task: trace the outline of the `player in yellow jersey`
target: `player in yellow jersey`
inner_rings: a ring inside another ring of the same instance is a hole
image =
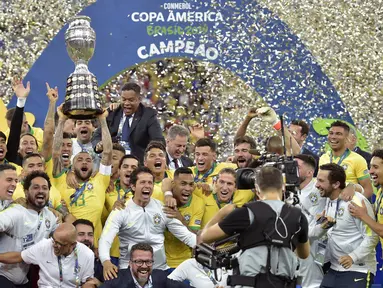
[[[200,194],[200,196],[205,202],[205,209],[204,216],[202,220],[202,228],[217,214],[219,210],[228,204],[234,204],[238,207],[242,207],[246,203],[251,201],[255,196],[249,193],[244,196],[241,190],[236,190],[236,172],[231,168],[224,168],[219,172],[218,177],[214,185],[213,189],[213,193],[207,196],[204,194]]]
[[[376,233],[379,235],[382,246],[383,244],[383,194],[382,190],[383,184],[383,149],[377,149],[372,153],[372,157],[370,165],[370,172],[371,178],[375,187],[379,187],[374,207],[377,222],[372,218],[368,215],[366,206],[362,201],[362,207],[352,202],[350,203],[353,205],[349,205],[349,209],[352,216],[359,218],[366,224]]]
[[[79,152],[74,159],[72,169],[75,175],[76,180],[80,186],[76,189],[69,188],[65,190],[61,191],[63,199],[64,199],[69,209],[70,213],[79,219],[86,219],[92,222],[95,227],[95,243],[96,247],[102,230],[101,217],[105,201],[105,193],[110,181],[112,157],[112,140],[106,122],[107,112],[106,110],[103,114],[98,116],[102,132],[103,148],[101,163],[98,173],[92,177],[93,171],[93,163],[91,155],[86,152]],[[58,107],[57,111],[59,115],[59,125],[63,126],[62,121],[67,118],[62,112],[62,105]],[[54,151],[60,151],[61,143],[54,143],[58,146],[54,146]]]
[[[328,153],[321,155],[319,162],[319,166],[329,163],[334,163],[339,165],[345,169],[347,179],[345,181],[357,184],[358,182],[364,189],[364,196],[368,198],[372,196],[373,192],[370,177],[368,170],[367,163],[363,157],[347,148],[347,144],[350,128],[346,123],[339,121],[334,121],[331,125],[328,136],[328,143],[331,149]]]
[[[194,180],[196,184],[197,188],[195,191],[199,197],[202,193],[207,194],[211,194],[213,186],[212,185],[219,172],[224,168],[231,168],[235,169],[238,167],[232,163],[216,163],[216,144],[211,139],[207,138],[201,138],[196,142],[195,147],[195,160],[196,166],[192,167],[191,168],[195,177]]]
[[[173,172],[167,169],[166,160],[166,149],[164,145],[160,142],[156,141],[151,141],[148,145],[145,151],[144,158],[144,163],[145,167],[149,168],[154,175],[155,179],[154,180],[154,186],[153,193],[151,197],[156,199],[164,203],[164,195],[161,188],[163,179],[168,178],[173,179]]]
[[[168,218],[175,218],[182,222],[191,231],[196,232],[200,231],[202,218],[204,213],[204,202],[200,197],[193,195],[194,185],[194,178],[191,169],[185,167],[176,168],[174,175],[174,180],[166,179],[163,180],[163,189],[172,193],[177,203],[177,207],[173,208],[168,207],[164,207],[164,212]],[[175,268],[184,261],[192,257],[192,249],[179,240],[167,230],[165,233],[165,250],[168,267]]]
[[[121,158],[118,173],[119,171],[119,178],[115,180],[114,185],[114,190],[110,192],[106,193],[105,201],[105,205],[108,215],[112,211],[117,200],[121,208],[125,206],[125,202],[133,197],[133,194],[130,187],[130,176],[133,171],[137,168],[139,163],[138,158],[129,154],[125,155]],[[120,256],[120,250],[119,252],[120,243],[118,237],[116,236],[110,250],[111,261],[114,265],[118,266],[118,259]]]

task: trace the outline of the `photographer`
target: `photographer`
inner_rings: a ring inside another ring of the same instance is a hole
[[[293,251],[296,250],[298,256],[303,259],[308,257],[310,248],[308,240],[308,225],[307,220],[299,209],[289,206],[282,201],[283,178],[281,171],[273,167],[262,167],[257,175],[257,187],[261,201],[254,202],[246,204],[241,208],[236,209],[220,222],[203,230],[201,236],[201,240],[206,243],[210,243],[236,233],[240,233],[238,246],[242,249],[242,254],[238,257],[239,275],[232,276],[228,281],[228,285],[234,286],[238,285],[252,287],[261,287],[290,288],[296,285],[294,277],[297,266],[297,258]]]

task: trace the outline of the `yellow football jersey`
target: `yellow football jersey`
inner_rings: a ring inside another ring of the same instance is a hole
[[[78,219],[86,219],[92,222],[95,228],[94,235],[95,246],[98,247],[98,240],[100,236],[102,231],[102,227],[101,218],[105,202],[105,198],[106,190],[109,185],[110,175],[106,176],[98,172],[95,176],[90,178],[89,181],[84,183],[85,186],[81,186],[84,190],[78,199],[72,203],[71,195],[75,195],[74,194],[77,190],[69,188],[62,191],[62,196],[66,203],[71,214]]]
[[[374,205],[375,214],[377,219],[376,219],[379,224],[383,224],[383,193],[382,188],[380,188],[377,193],[376,198]],[[383,238],[380,237],[380,239],[382,247],[383,247]]]
[[[153,192],[151,196],[153,198],[158,200],[162,202],[164,202],[164,194],[162,190],[162,181],[158,182],[155,182],[154,185]],[[173,179],[174,173],[174,171],[169,170],[165,170],[166,178],[168,178]]]
[[[321,156],[319,162],[319,166],[329,163],[333,163],[337,164],[341,166],[345,169],[346,177],[346,181],[357,184],[358,180],[362,180],[370,177],[366,161],[363,157],[356,153],[350,150],[346,150],[345,154],[338,157],[332,157],[331,151],[326,153]]]
[[[66,181],[66,177],[67,173],[69,170],[67,169],[63,169],[63,170],[60,174],[55,177],[53,175],[53,162],[52,158],[48,160],[47,160],[45,164],[45,170],[48,175],[50,178],[52,186],[55,186],[58,191],[60,191],[61,194],[68,189]],[[63,194],[62,197],[64,197]]]
[[[61,195],[59,191],[53,186],[52,185],[50,190],[49,197],[49,207],[56,209],[60,208],[61,204]],[[16,188],[12,196],[13,200],[15,200],[19,198],[25,198],[25,195],[22,183],[20,181],[18,184],[17,182]]]
[[[31,128],[29,132],[27,132],[31,134],[36,138],[38,146],[38,151],[41,152],[43,147],[43,137],[44,133],[43,129],[36,127],[29,127]],[[10,129],[8,128],[4,133],[6,136],[8,142],[8,140]]]
[[[165,248],[167,263],[171,268],[175,268],[184,261],[192,257],[192,249],[178,239],[172,234],[167,230],[165,232]],[[204,212],[204,201],[199,197],[195,195],[192,195],[189,200],[188,203],[181,207],[178,207],[178,209],[185,220],[188,224],[189,229],[197,231],[201,229],[201,223]]]
[[[9,162],[9,161],[5,159],[4,162],[4,164],[9,164],[15,167],[16,169],[17,176],[19,176],[22,172],[23,168],[22,170],[22,167],[12,162]]]
[[[124,199],[125,196],[126,201],[132,198],[133,196],[132,192],[128,190],[126,196],[124,189],[120,188],[119,183],[118,181],[115,181],[114,190],[108,193],[106,193],[105,200],[105,207],[107,211],[108,215],[112,210],[114,204],[117,200]],[[112,244],[110,251],[110,256],[115,257],[120,257],[120,253],[119,250],[120,244],[118,236],[116,236]]]

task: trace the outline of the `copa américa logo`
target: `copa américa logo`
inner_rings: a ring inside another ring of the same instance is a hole
[[[100,0],[86,8],[80,14],[91,16],[91,24],[96,33],[96,46],[95,53],[89,64],[89,70],[96,75],[100,84],[104,83],[128,68],[140,63],[168,57],[182,57],[211,62],[233,72],[246,82],[280,114],[286,115],[287,120],[296,119],[304,119],[311,123],[314,118],[339,118],[353,124],[351,118],[333,85],[301,41],[284,23],[266,8],[253,1],[193,1],[145,0],[137,1],[115,0]],[[67,54],[64,36],[67,25],[58,33],[31,68],[25,79],[33,84],[26,110],[35,114],[37,126],[43,126],[48,104],[45,94],[45,82],[58,87],[60,96],[59,103],[64,100],[66,81],[68,76],[74,69],[74,65]],[[308,141],[315,144],[314,148],[318,148],[326,141],[316,133],[310,133]],[[9,105],[15,106],[15,98]]]

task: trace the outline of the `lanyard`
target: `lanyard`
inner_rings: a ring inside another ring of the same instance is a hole
[[[336,209],[334,219],[336,222],[339,206],[341,201],[342,200],[338,198],[336,206]],[[331,201],[329,198],[327,205],[327,209],[326,213],[328,213],[329,209],[329,206],[331,202]],[[328,214],[327,215],[328,217]]]
[[[350,154],[350,150],[347,148],[343,154],[341,155],[339,160],[338,161],[337,165],[340,165],[345,158]],[[331,150],[330,155],[330,163],[333,163],[333,154]]]
[[[214,161],[213,164],[211,168],[203,175],[201,179],[199,179],[200,174],[196,166],[195,171],[195,173],[196,177],[195,175],[194,181],[195,183],[202,182],[206,182],[206,180],[215,169],[216,168],[216,164]]]
[[[375,216],[376,220],[378,220],[377,217],[380,207],[381,203],[383,199],[383,192],[381,188],[379,191],[380,192],[379,197],[375,202]]]
[[[121,199],[120,190],[123,189],[124,193],[124,194],[122,198],[123,199],[126,199],[127,195],[127,194],[131,192],[131,188],[125,189],[120,186],[120,179],[118,179],[115,181],[115,185],[116,187],[118,200],[120,200]]]
[[[39,219],[39,223],[38,224],[36,234],[38,230],[39,231],[43,221],[43,213],[44,212],[40,211]]]
[[[78,199],[83,193],[86,187],[87,183],[88,182],[84,182],[82,186],[80,188],[76,189],[75,193],[70,196],[71,200],[70,202],[70,206],[72,206]]]
[[[74,272],[75,276],[76,288],[80,287],[79,271],[78,254],[77,247],[75,247],[74,251],[75,263]],[[59,269],[60,285],[61,287],[61,283],[63,282],[63,268],[61,260],[61,256],[57,256]]]
[[[213,194],[213,196],[219,209],[221,209],[220,203],[221,204],[218,198],[217,194]],[[231,204],[232,204],[232,197],[230,201],[228,202],[230,203],[225,203],[226,205]]]
[[[206,275],[207,275],[214,285],[218,285],[219,284],[215,278],[213,276],[211,272],[208,268],[203,266],[203,269]]]

